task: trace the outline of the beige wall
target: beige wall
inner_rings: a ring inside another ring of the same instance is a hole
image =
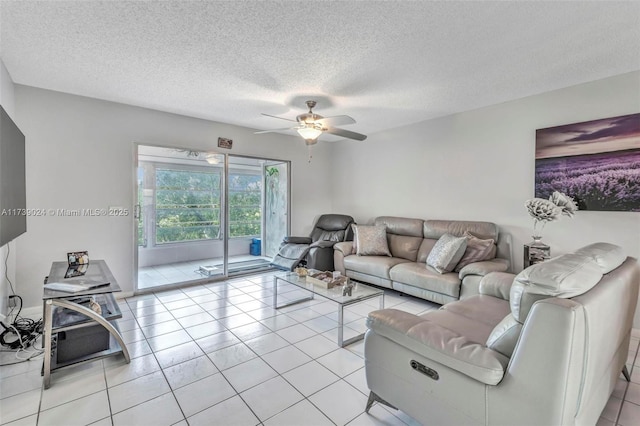
[[[364,223],[379,215],[393,215],[437,219],[461,219],[494,221],[513,236],[516,270],[522,269],[523,244],[531,240],[532,221],[524,209],[524,201],[534,196],[534,162],[535,130],[552,126],[640,112],[640,71],[622,75],[424,122],[372,135],[364,142],[344,141],[334,146],[333,209],[351,212],[359,222]],[[543,238],[552,248],[553,255],[573,250],[594,241],[606,241],[622,246],[630,256],[640,258],[640,213],[583,211],[578,213],[574,219],[565,218],[546,227]],[[640,308],[634,325],[640,328]]]
[[[292,161],[292,232],[308,234],[315,216],[320,212],[331,211],[330,172],[324,165],[329,163],[329,145],[316,144],[312,163],[308,164],[308,149],[299,138],[277,134],[255,135],[250,129],[24,86],[16,85],[16,108],[18,124],[26,136],[27,154],[27,204],[29,208],[77,209],[106,208],[110,206],[132,207],[133,201],[134,142],[155,145],[188,147],[200,150],[217,149],[217,137],[233,138],[233,154],[243,154]],[[30,217],[27,222],[28,232],[18,239],[17,278],[19,291],[28,306],[39,306],[43,279],[47,275],[52,261],[64,261],[68,251],[88,250],[91,258],[106,260],[124,291],[133,291],[133,217]]]
[[[347,141],[316,145],[312,164],[307,164],[307,151],[298,138],[273,134],[256,136],[248,129],[17,85],[15,89],[17,122],[27,137],[27,186],[29,207],[86,208],[109,206],[131,206],[133,197],[132,182],[133,142],[209,149],[215,147],[218,136],[234,138],[234,152],[293,161],[292,232],[306,235],[315,216],[322,212],[350,213],[362,224],[379,215],[480,220],[494,221],[513,236],[516,269],[522,268],[522,245],[530,239],[532,223],[523,206],[525,200],[533,196],[535,129],[631,113],[640,111],[640,71],[475,110],[435,119],[372,135],[365,142]],[[18,239],[17,279],[20,295],[26,295],[28,307],[39,304],[41,280],[48,272],[51,260],[63,260],[67,250],[88,249],[93,258],[106,258],[125,290],[132,290],[133,223],[131,219],[94,218],[29,218],[27,233]],[[629,255],[640,258],[640,214],[627,212],[586,212],[547,226],[543,239],[552,246],[553,254],[560,254],[594,241],[608,241],[622,246]],[[639,314],[634,325],[640,327]]]

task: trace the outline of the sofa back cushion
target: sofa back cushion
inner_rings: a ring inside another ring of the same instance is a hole
[[[583,255],[594,259],[604,275],[616,268],[623,263],[626,257],[622,248],[618,246],[609,243],[599,242],[591,244],[580,249],[575,252],[577,254]]]
[[[463,236],[465,232],[469,232],[481,239],[489,239],[498,240],[498,227],[493,223],[488,222],[468,221],[429,220],[425,220],[422,234],[424,239],[418,251],[417,258],[417,262],[425,262],[428,256],[438,239],[443,235],[447,233],[459,237]],[[508,260],[511,260],[509,255]]]
[[[350,237],[350,224],[354,222],[352,217],[350,216],[338,214],[326,214],[319,217],[310,236],[313,242],[320,241],[345,241],[345,237],[348,232]]]
[[[423,240],[422,236],[423,224],[424,220],[416,219],[386,216],[375,218],[374,225],[384,225],[386,228],[388,244],[392,256],[405,259],[412,261],[417,261],[418,251]]]
[[[548,297],[571,298],[587,292],[599,282],[603,275],[599,266],[593,258],[573,253],[568,253],[544,262],[533,265],[529,267],[516,276],[510,291],[510,298],[511,310],[514,317],[520,323],[524,322],[533,304],[537,301]]]
[[[443,235],[448,233],[457,237],[461,237],[468,231],[478,238],[483,239],[492,239],[497,242],[498,236],[498,229],[496,224],[490,222],[468,221],[438,220],[424,220],[423,237],[437,240]]]

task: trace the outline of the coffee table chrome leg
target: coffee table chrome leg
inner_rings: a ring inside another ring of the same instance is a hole
[[[291,301],[282,305],[278,306],[277,301],[277,285],[278,277],[274,275],[274,288],[273,293],[274,291],[273,302],[273,307],[274,309],[278,309],[306,301],[313,300],[313,292],[310,297],[307,297],[296,300]]]
[[[278,277],[276,276],[274,276],[273,281],[273,308],[276,309],[277,307],[277,283]]]
[[[338,314],[338,346],[340,347],[344,347],[343,335],[344,329],[344,305],[340,304],[339,303]]]
[[[379,309],[384,309],[384,294],[383,292],[380,296],[379,307]]]

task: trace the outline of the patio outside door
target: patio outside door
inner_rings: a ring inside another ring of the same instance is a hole
[[[147,291],[160,287],[177,287],[186,283],[204,282],[271,268],[269,263],[273,256],[273,247],[278,247],[284,236],[288,234],[289,164],[285,162],[184,149],[138,145],[136,172],[136,220],[137,229],[135,242],[136,264],[136,290]]]

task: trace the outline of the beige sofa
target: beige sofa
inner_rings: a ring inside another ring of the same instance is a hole
[[[509,234],[500,234],[496,225],[489,222],[433,220],[427,220],[398,217],[383,216],[375,219],[373,224],[386,226],[388,245],[392,256],[359,256],[354,253],[353,242],[341,242],[334,245],[334,267],[344,275],[359,281],[389,288],[438,303],[443,304],[471,296],[478,293],[480,279],[488,273],[508,271],[511,264],[511,240]],[[459,271],[441,274],[425,264],[427,257],[439,238],[446,233],[460,237],[468,230],[477,237],[484,239],[494,239],[497,245],[496,258],[492,260],[473,263],[466,266]]]
[[[596,243],[579,250],[527,268],[516,277],[505,273],[492,273],[482,279],[479,295],[445,305],[439,310],[419,316],[393,309],[374,311],[368,316],[364,351],[367,384],[371,392],[367,411],[373,401],[385,401],[407,413],[423,424],[448,425],[595,425],[622,372],[629,381],[626,363],[640,280],[640,269],[636,259],[626,257],[621,248],[610,244]]]

